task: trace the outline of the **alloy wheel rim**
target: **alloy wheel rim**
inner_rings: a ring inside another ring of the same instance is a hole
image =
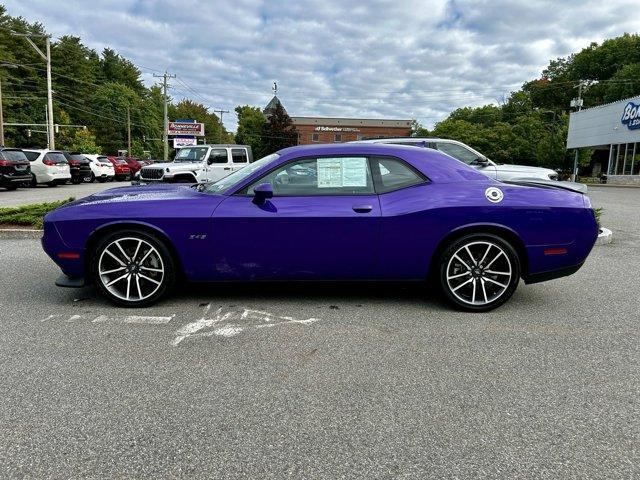
[[[495,243],[487,241],[474,241],[461,246],[451,257],[447,265],[446,274],[446,279],[449,290],[457,299],[466,304],[477,306],[487,305],[497,300],[506,292],[512,280],[513,270],[509,257],[503,248]]]
[[[98,262],[98,272],[100,280],[105,289],[119,299],[131,302],[142,301],[152,296],[161,287],[165,273],[164,264],[161,255],[155,247],[145,240],[137,237],[124,237],[113,241],[103,249]]]

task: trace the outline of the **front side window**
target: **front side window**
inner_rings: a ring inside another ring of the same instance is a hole
[[[247,154],[245,149],[233,149],[231,150],[232,154],[232,159],[233,163],[247,163]]]
[[[309,196],[374,194],[372,177],[367,157],[320,157],[322,158],[302,159],[288,163],[280,167],[254,182],[240,193],[253,195],[253,189],[260,184],[268,183],[272,185],[275,196]]]
[[[378,187],[378,193],[385,193],[407,187],[425,183],[426,179],[409,166],[400,160],[395,158],[389,158],[381,157],[375,159],[379,168],[380,176],[380,184]]]
[[[471,151],[459,145],[451,143],[437,142],[437,149],[469,165],[473,164],[479,159],[477,155]]]
[[[211,164],[223,164],[228,162],[228,157],[226,149],[212,149],[209,156],[208,163]]]

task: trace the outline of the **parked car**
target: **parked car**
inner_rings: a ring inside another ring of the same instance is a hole
[[[558,180],[558,173],[554,170],[538,167],[510,164],[497,164],[484,155],[464,143],[453,140],[437,138],[413,138],[387,138],[358,141],[365,143],[375,143],[394,144],[436,149],[461,161],[494,178],[502,181],[515,179],[530,178],[549,180]]]
[[[79,152],[62,151],[69,165],[71,174],[71,183],[78,184],[84,182],[88,183],[92,181],[90,162],[85,158],[83,154]]]
[[[184,183],[210,182],[219,180],[248,165],[253,159],[251,147],[246,145],[221,144],[217,145],[201,145],[181,148],[177,150],[174,161],[169,163],[156,163],[152,165],[143,167],[140,172],[139,183],[143,184],[159,182]]]
[[[46,184],[51,187],[67,183],[72,178],[70,168],[66,158],[62,151],[43,149],[34,150],[30,149],[23,149],[24,153],[30,161],[31,171],[32,176],[31,181],[31,186],[36,186],[39,184]]]
[[[140,170],[144,164],[138,159],[134,157],[118,157],[120,158],[124,158],[125,161],[130,168],[130,171],[132,176]]]
[[[547,182],[544,187],[501,183],[436,150],[360,143],[286,148],[211,184],[132,186],[96,193],[45,215],[43,248],[65,274],[56,283],[61,286],[81,286],[92,282],[112,302],[129,307],[150,305],[168,293],[180,278],[196,282],[278,280],[422,280],[436,278],[447,299],[458,308],[484,312],[505,303],[515,290],[521,277],[528,284],[576,273],[596,242],[598,227],[588,197],[558,182]]]
[[[130,168],[126,161],[121,157],[107,156],[108,161],[114,166],[114,170],[115,180],[129,180],[131,177],[131,173]]]
[[[29,161],[22,150],[13,148],[0,147],[0,188],[3,187],[8,190],[14,190],[21,186],[28,186],[31,181],[31,173]]]
[[[89,160],[92,173],[91,181],[97,180],[99,182],[112,181],[115,177],[115,170],[113,165],[107,158],[107,156],[95,154],[83,154]]]

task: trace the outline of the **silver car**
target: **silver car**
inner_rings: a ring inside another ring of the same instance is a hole
[[[484,155],[465,144],[454,140],[435,138],[412,138],[385,138],[359,141],[369,143],[383,143],[404,145],[436,149],[473,167],[493,178],[503,181],[521,179],[531,179],[558,180],[558,174],[554,170],[538,167],[508,164],[496,164]]]

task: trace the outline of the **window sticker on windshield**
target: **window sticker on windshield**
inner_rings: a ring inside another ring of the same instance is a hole
[[[346,157],[344,158],[321,158],[317,160],[317,176],[318,188],[357,187],[363,187],[367,185],[367,170],[366,159],[361,157]]]

